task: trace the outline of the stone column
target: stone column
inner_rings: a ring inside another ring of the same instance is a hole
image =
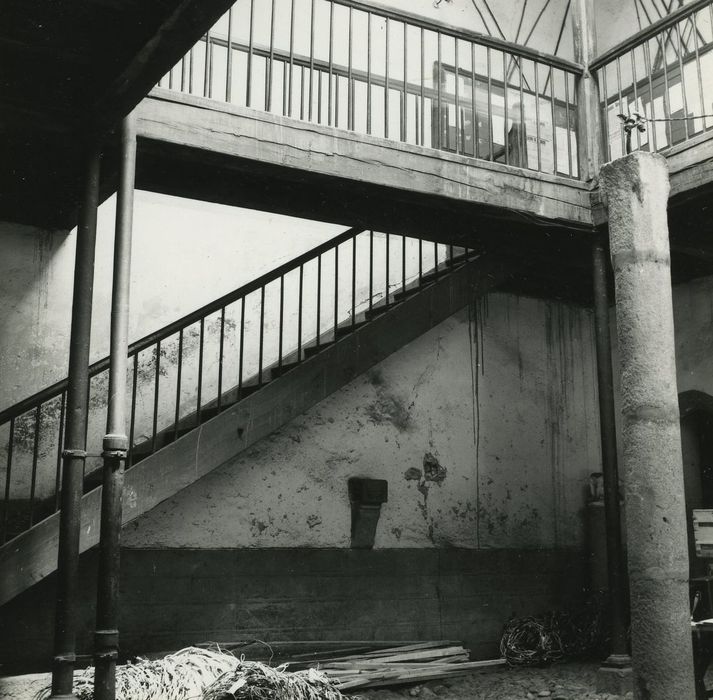
[[[620,357],[624,468],[631,609],[631,626],[635,697],[640,700],[669,700],[695,697],[688,588],[689,565],[677,391],[667,215],[669,186],[666,160],[661,155],[636,152],[601,168],[600,186],[609,212],[610,249],[615,278],[618,342]]]

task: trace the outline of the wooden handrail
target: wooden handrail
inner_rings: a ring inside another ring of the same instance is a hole
[[[360,228],[351,228],[296,257],[250,282],[171,323],[159,330],[147,335],[129,346],[128,353],[130,357],[150,347],[207,316],[265,286],[320,255],[334,248],[365,230]],[[67,387],[67,379],[65,378],[0,412],[0,425],[20,416],[46,402],[60,396]],[[89,366],[90,379],[109,367],[109,358],[105,357]]]
[[[465,40],[521,57],[549,65],[579,75],[583,74],[583,68],[581,64],[524,46],[466,29],[439,22],[435,22],[424,17],[401,10],[396,10],[379,5],[363,2],[359,0],[330,0],[334,3],[368,13],[413,25],[423,29]]]
[[[594,71],[599,69],[647,41],[663,31],[672,27],[681,20],[710,5],[712,0],[696,0],[690,4],[685,5],[636,34],[608,50],[596,58],[590,65],[590,70]]]

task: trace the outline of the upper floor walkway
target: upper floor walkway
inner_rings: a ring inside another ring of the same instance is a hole
[[[606,221],[588,163],[614,159],[632,148],[659,152],[668,157],[674,198],[713,182],[713,3],[699,0],[681,7],[600,56],[579,55],[578,62],[404,12],[352,0],[239,0],[201,39],[160,82],[139,108],[139,132],[146,157],[138,172],[140,186],[210,200],[274,210],[335,221],[387,227],[409,226],[409,217],[426,229],[443,223],[444,212],[456,226],[503,219],[588,230]],[[597,109],[591,114],[582,90],[587,80],[596,86]],[[634,120],[630,131],[621,116]]]

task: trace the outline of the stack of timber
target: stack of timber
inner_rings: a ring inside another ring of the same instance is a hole
[[[379,649],[358,654],[335,656],[319,659],[302,660],[294,656],[289,665],[290,671],[306,668],[315,668],[327,676],[341,692],[367,688],[372,688],[450,678],[475,672],[500,668],[506,665],[505,660],[469,661],[469,651],[455,642],[425,642]]]

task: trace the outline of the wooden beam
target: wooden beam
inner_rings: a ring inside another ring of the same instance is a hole
[[[485,207],[515,216],[522,215],[542,222],[553,221],[579,229],[591,229],[591,219],[588,186],[575,180],[529,171],[427,148],[317,125],[166,90],[155,89],[139,108],[139,137],[161,145],[164,150],[187,148],[213,156],[213,167],[269,169],[274,173],[308,182],[315,177],[327,177],[346,185],[367,185],[408,193],[425,201],[467,202],[472,208]]]

